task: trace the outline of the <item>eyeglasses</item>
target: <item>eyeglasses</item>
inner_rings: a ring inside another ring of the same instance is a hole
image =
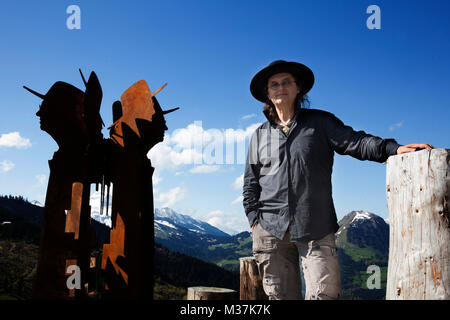
[[[293,81],[289,79],[286,79],[282,81],[281,84],[277,82],[272,82],[269,86],[270,89],[275,91],[277,90],[281,87],[285,87],[285,88],[289,87],[294,83],[296,83],[296,81]]]

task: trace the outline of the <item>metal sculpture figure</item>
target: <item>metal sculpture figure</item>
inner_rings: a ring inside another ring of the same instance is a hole
[[[85,297],[85,290],[68,289],[66,272],[71,265],[78,267],[80,271],[81,283],[86,283],[90,262],[90,252],[95,236],[90,224],[90,184],[98,182],[100,175],[97,158],[97,146],[101,144],[103,137],[101,133],[102,121],[99,112],[102,95],[102,91],[96,73],[91,73],[85,92],[65,82],[56,82],[44,96],[26,87],[23,87],[43,100],[36,115],[40,117],[41,129],[47,132],[57,143],[59,147],[49,162],[50,174],[43,215],[34,298],[39,299],[57,299],[80,298]]]
[[[102,90],[96,74],[92,72],[87,83],[81,73],[86,89],[85,93],[66,82],[56,82],[44,96],[28,88],[24,88],[44,100],[37,114],[41,120],[41,129],[50,134],[60,147],[49,162],[50,174],[43,217],[34,299],[83,299],[87,297],[86,293],[90,264],[90,254],[94,244],[95,235],[90,224],[91,220],[89,201],[91,184],[101,184],[102,204],[105,197],[105,185],[109,194],[109,185],[113,183],[112,212],[112,226],[109,245],[104,243],[102,265],[105,287],[103,298],[153,298],[154,212],[153,206],[152,175],[154,170],[147,156],[148,151],[156,144],[163,140],[166,127],[164,115],[180,108],[163,111],[154,96],[161,88],[152,94],[144,80],[136,82],[113,105],[114,122],[110,129],[110,139],[104,139],[101,131],[103,124],[99,111],[102,98]],[[69,289],[67,283],[69,265],[76,265],[80,269],[81,287]]]
[[[110,138],[107,142],[107,154],[108,162],[106,178],[113,184],[112,209],[112,228],[110,236],[110,243],[103,246],[102,266],[105,278],[105,297],[110,298],[153,298],[153,285],[154,269],[153,265],[154,249],[154,215],[152,181],[153,168],[147,154],[152,147],[163,140],[164,133],[167,128],[164,115],[180,108],[163,111],[154,95],[161,90],[164,86],[152,93],[143,79],[134,84],[122,94],[121,101],[116,101],[113,105],[114,122],[111,126]]]

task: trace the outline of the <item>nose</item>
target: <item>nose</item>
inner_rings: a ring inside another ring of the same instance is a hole
[[[288,83],[282,83],[280,84],[280,88],[286,88],[290,87],[291,83],[290,82]]]
[[[282,83],[280,84],[279,84],[277,88],[276,87],[275,92],[286,91],[284,90],[290,86]]]
[[[45,105],[43,108],[43,104],[40,104],[39,107],[38,111],[36,112],[36,116],[41,117],[46,113],[44,112],[46,108]]]

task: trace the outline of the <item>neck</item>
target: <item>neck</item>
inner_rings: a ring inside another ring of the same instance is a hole
[[[281,123],[282,124],[287,124],[293,117],[295,113],[294,109],[295,110],[293,105],[275,105],[275,108],[276,110]]]

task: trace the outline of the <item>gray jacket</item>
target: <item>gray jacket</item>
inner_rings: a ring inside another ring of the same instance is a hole
[[[332,198],[332,188],[331,181],[334,152],[344,155],[349,155],[358,159],[385,162],[390,155],[394,155],[399,145],[395,140],[376,137],[361,131],[355,131],[332,114],[321,110],[301,108],[297,114],[289,132],[285,134],[278,125],[268,120],[255,130],[251,138],[244,175],[243,202],[245,212],[251,226],[257,219],[263,228],[281,240],[288,229],[292,240],[301,240],[306,241],[321,238],[328,234],[338,230],[337,218]]]

